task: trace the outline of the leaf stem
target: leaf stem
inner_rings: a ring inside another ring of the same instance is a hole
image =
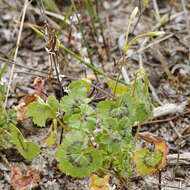
[[[64,51],[72,56],[83,64],[87,66],[88,68],[92,70],[98,74],[110,79],[115,80],[113,81],[118,81],[118,82],[127,86],[129,86],[129,84],[122,80],[118,80],[118,79],[108,75],[104,72],[98,69],[94,66],[90,64],[85,61],[84,60],[83,58],[76,54],[71,50],[67,48],[62,44],[60,44],[59,47],[60,49],[64,50]],[[45,37],[45,34],[42,32],[35,26],[31,24],[27,24],[30,28],[40,36],[43,37]]]
[[[141,125],[142,124],[138,123],[137,131],[134,138],[134,145],[136,145],[138,138],[141,127]]]

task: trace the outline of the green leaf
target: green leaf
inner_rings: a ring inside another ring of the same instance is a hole
[[[99,133],[101,134],[97,135],[95,139],[98,143],[101,149],[102,149],[110,154],[111,153],[115,154],[121,151],[121,145],[122,137],[119,135],[114,133],[112,134],[108,134],[104,133],[106,134]]]
[[[57,133],[57,121],[58,120],[54,119],[51,126],[50,130],[47,136],[46,138],[45,136],[44,143],[45,143],[47,147],[52,147],[56,142],[58,134]]]
[[[126,116],[128,115],[128,111],[127,107],[121,106],[118,107],[114,109],[110,112],[110,115],[115,118],[121,119]]]
[[[115,93],[116,96],[119,97],[125,94],[125,92],[130,90],[131,89],[127,86],[122,85],[118,84],[115,83],[117,82],[107,81],[108,86],[111,88],[113,95]]]
[[[152,106],[149,95],[148,90],[148,80],[147,75],[143,72],[145,71],[140,70],[137,74],[137,76],[136,78],[131,85],[131,89],[130,91],[125,93],[121,100],[123,105],[128,108],[128,113],[129,111],[128,117],[131,122],[132,126],[136,120],[137,121],[141,123],[146,121],[151,118],[153,114],[152,110]]]
[[[95,117],[93,108],[89,107],[91,106],[84,104],[82,104],[79,106],[80,110],[80,114],[73,114],[69,119],[68,125],[71,127],[78,129],[83,130],[88,133],[93,131],[95,129],[96,123],[96,119]]]
[[[49,96],[47,99],[47,104],[52,111],[52,112],[56,113],[58,111],[59,107],[59,101],[54,97],[56,96]]]
[[[72,112],[77,113],[79,110],[78,106],[78,102],[76,101],[75,100],[73,97],[67,96],[65,96],[61,99],[60,104],[61,110],[65,111],[66,112]]]
[[[132,145],[127,147],[129,148],[124,151],[120,152],[119,151],[116,155],[115,154],[112,162],[112,166],[113,170],[117,171],[121,177],[126,178],[130,178],[134,174],[132,162],[132,156],[133,154],[132,153],[134,148]]]
[[[67,96],[65,96],[61,99],[60,104],[61,110],[65,111],[63,112],[72,113],[79,113],[80,111],[79,105],[80,106],[82,104],[86,104],[91,101],[90,100],[89,98],[86,98],[86,93],[83,94],[84,91],[82,91],[82,95],[78,90],[74,92],[72,92]]]
[[[126,149],[129,145],[131,141],[131,134],[127,134],[127,133],[122,135],[121,136],[120,131],[112,131],[110,130],[106,132],[102,132],[96,135],[95,138],[96,143],[99,144],[99,147],[110,154],[118,154],[116,153],[121,152]]]
[[[117,130],[119,127],[119,122],[117,118],[116,118],[109,117],[105,119],[101,122],[100,123],[101,128],[107,131],[108,130]]]
[[[92,147],[88,147],[88,136],[84,133],[80,131],[72,130],[74,131],[69,132],[63,140],[63,143],[57,148],[56,153],[56,158],[59,162],[59,166],[60,170],[67,174],[72,176],[81,178],[89,176],[90,174],[100,168],[102,164],[103,159],[102,152]]]
[[[45,137],[45,143],[47,147],[51,147],[56,143],[57,137],[57,131],[51,130],[47,137],[46,139]]]
[[[76,129],[82,130],[86,132],[91,132],[95,129],[96,123],[96,119],[93,117],[88,116],[80,114],[73,114],[69,119],[68,126]]]
[[[78,80],[73,82],[69,85],[69,89],[74,92],[75,91],[78,89],[79,90],[80,88],[80,90],[85,92],[86,94],[90,89],[90,84],[87,82],[83,80]]]
[[[81,114],[83,114],[89,116],[94,114],[94,112],[93,108],[86,104],[81,104],[80,106]]]
[[[18,150],[22,155],[24,158],[30,160],[36,157],[40,154],[41,151],[38,145],[37,144],[30,141],[25,140],[18,128],[12,125],[10,129],[11,131],[12,139]]]
[[[0,148],[2,148],[7,149],[12,147],[13,143],[12,139],[10,134],[6,133],[6,131],[0,127]]]
[[[135,7],[131,14],[130,19],[133,20],[135,19],[137,14],[139,10],[138,11],[138,7]]]
[[[3,102],[4,98],[4,94],[3,90],[1,95],[1,91],[1,85],[0,87],[0,148],[11,148],[13,145],[13,143],[10,132],[11,123],[14,124],[16,124],[16,118],[15,111],[13,110],[5,110],[4,108],[4,104]],[[1,96],[2,94],[2,98]]]
[[[102,119],[105,119],[109,117],[110,116],[110,112],[115,108],[116,108],[116,104],[112,101],[102,101],[97,105],[96,110],[97,108],[96,112],[98,117]]]
[[[171,14],[167,13],[165,14],[161,17],[159,23],[155,26],[158,28],[159,28],[167,23],[170,19],[170,15]]]
[[[28,105],[27,110],[26,117],[31,117],[33,118],[33,122],[39,126],[45,126],[45,124],[46,120],[51,118],[52,119],[56,118],[57,110],[58,112],[59,105],[58,101],[53,96],[49,96],[47,99],[46,103],[45,103],[42,101],[34,102]]]

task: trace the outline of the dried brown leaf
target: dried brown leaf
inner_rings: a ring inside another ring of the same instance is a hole
[[[21,168],[18,164],[14,164],[16,165],[11,166],[11,178],[10,183],[13,187],[16,190],[29,190],[36,186],[36,184],[40,179],[39,172],[35,170],[30,168],[26,171],[26,175],[23,175],[23,173]]]

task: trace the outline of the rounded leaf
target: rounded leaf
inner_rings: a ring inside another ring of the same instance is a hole
[[[89,176],[93,171],[95,171],[101,167],[103,159],[102,154],[102,152],[92,147],[88,147],[88,136],[84,133],[80,131],[72,130],[74,131],[69,132],[63,140],[63,142],[57,149],[56,153],[56,157],[59,162],[59,166],[60,170],[67,174],[72,176],[81,178]]]

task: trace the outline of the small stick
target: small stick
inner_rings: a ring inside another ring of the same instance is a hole
[[[172,33],[160,39],[154,41],[146,46],[142,46],[138,51],[137,49],[137,53],[141,53],[147,49],[155,45],[160,43],[161,42],[166,40],[172,37],[173,36],[175,35]]]
[[[153,5],[157,16],[157,20],[160,21],[160,17],[161,19],[158,6],[157,1],[158,0],[153,0]]]
[[[178,144],[177,147],[177,158],[175,167],[173,171],[173,178],[175,178],[175,174],[177,170],[179,167],[180,153],[180,144]]]
[[[166,119],[158,120],[154,120],[142,123],[141,125],[143,126],[146,125],[154,124],[167,122],[178,119],[179,118],[182,116],[189,114],[190,114],[190,110],[186,110],[188,111],[183,112],[180,114]],[[136,127],[139,125],[135,125],[132,127]]]
[[[0,61],[4,61],[9,63],[12,64],[16,64],[14,65],[20,67],[30,70],[35,71],[40,73],[49,74],[47,72],[43,71],[41,71],[37,69],[30,67],[28,67],[28,66],[17,63],[10,59],[2,58],[0,56]]]

